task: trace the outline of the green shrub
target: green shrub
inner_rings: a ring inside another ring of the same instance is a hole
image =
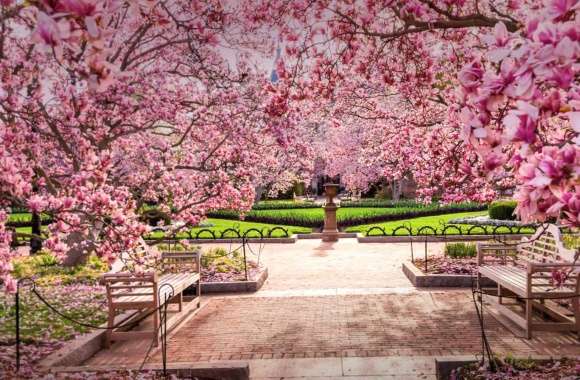
[[[461,243],[449,243],[445,245],[445,256],[455,259],[460,258],[475,257],[477,254],[477,252],[475,244],[469,243],[465,243],[459,242]]]
[[[514,211],[517,205],[517,201],[496,201],[491,203],[488,209],[490,219],[507,220],[515,220],[516,216],[514,215]]]
[[[108,265],[102,260],[95,256],[91,256],[86,264],[73,267],[65,267],[58,265],[58,261],[52,253],[44,251],[37,255],[18,258],[13,262],[13,270],[12,274],[17,278],[25,278],[34,277],[36,282],[40,285],[62,284],[83,283],[95,283],[102,274],[108,270]]]
[[[566,248],[571,249],[578,249],[580,246],[580,234],[563,234],[562,237],[563,243]]]
[[[171,220],[170,216],[166,213],[156,208],[152,208],[145,210],[142,214],[142,219],[146,222],[151,226],[159,226],[161,221],[164,226],[171,225]]]
[[[201,257],[201,262],[202,268],[209,268],[214,270],[219,273],[225,273],[234,272],[239,273],[245,270],[243,254],[236,250],[229,254],[224,248],[218,247],[215,248],[210,248],[203,253]]]

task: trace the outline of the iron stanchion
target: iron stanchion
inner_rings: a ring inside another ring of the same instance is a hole
[[[16,372],[18,373],[20,369],[20,301],[19,297],[20,289],[20,279],[17,282],[17,287],[15,297],[15,303],[16,323],[15,327],[16,339]]]
[[[248,281],[248,274],[247,265],[246,250],[247,238],[244,236],[242,239],[242,243],[243,243],[242,247],[244,260],[244,266],[245,276],[245,280]]]

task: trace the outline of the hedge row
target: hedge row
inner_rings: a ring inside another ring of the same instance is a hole
[[[375,212],[368,212],[354,213],[351,215],[338,215],[338,222],[341,227],[345,227],[357,225],[399,220],[412,218],[416,217],[440,215],[449,213],[485,210],[487,206],[473,203],[464,203],[466,204],[436,205],[431,205],[420,208],[395,208],[386,212],[382,213],[378,210]],[[266,214],[260,210],[253,210],[246,214],[243,220],[247,221],[280,225],[288,225],[315,228],[323,227],[324,217],[322,210],[316,213],[312,212],[307,212],[301,213],[299,209],[294,213],[288,210],[280,210],[279,214],[274,211]],[[209,217],[234,220],[239,220],[241,216],[237,212],[229,210],[215,212],[210,214]]]
[[[322,206],[313,202],[297,202],[290,200],[286,201],[262,201],[257,203],[253,205],[252,210],[265,210],[288,209],[300,209],[319,208]]]
[[[405,200],[397,201],[382,199],[362,199],[355,201],[341,201],[340,206],[344,208],[351,208],[366,207],[370,208],[374,207],[381,208],[388,208],[409,207],[420,208],[432,206],[432,204],[426,204],[417,202],[413,200]]]
[[[515,220],[516,218],[514,212],[517,205],[517,201],[495,201],[490,204],[488,210],[490,219],[505,220]]]

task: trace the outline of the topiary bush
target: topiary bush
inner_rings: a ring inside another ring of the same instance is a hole
[[[450,243],[445,245],[445,256],[453,259],[473,257],[477,256],[477,252],[475,244],[469,243],[465,243],[459,242],[461,243]]]
[[[517,205],[517,201],[495,201],[490,204],[488,210],[490,219],[505,220],[515,220],[516,218],[514,211]]]

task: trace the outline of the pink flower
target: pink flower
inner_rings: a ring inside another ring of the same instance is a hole
[[[39,196],[38,195],[34,195],[29,198],[27,205],[30,211],[35,212],[41,212],[45,209],[47,205],[45,200]]]
[[[58,45],[62,40],[68,38],[69,34],[69,30],[68,25],[65,21],[58,23],[51,17],[43,12],[39,12],[37,19],[37,24],[35,32],[35,37],[37,41],[53,47]]]
[[[510,111],[508,115],[504,119],[503,123],[506,129],[506,136],[509,141],[520,141],[529,144],[533,143],[536,139],[536,121],[538,117],[539,110],[534,106],[528,103],[520,101],[518,104],[518,109]]]
[[[78,16],[85,17],[94,15],[96,10],[96,5],[93,1],[79,0],[60,0],[65,10]]]
[[[491,171],[502,165],[503,161],[500,155],[497,154],[493,152],[486,156],[484,164],[485,164],[485,168],[487,171]]]
[[[5,290],[8,293],[16,293],[17,289],[17,282],[11,275],[7,275],[3,278]]]
[[[574,9],[578,9],[580,3],[576,0],[550,0],[548,8],[548,14],[553,18],[558,18],[566,14],[570,11]]]
[[[481,79],[483,76],[483,70],[480,62],[473,62],[464,67],[459,73],[459,80],[464,87],[469,90],[473,89],[479,86]]]

